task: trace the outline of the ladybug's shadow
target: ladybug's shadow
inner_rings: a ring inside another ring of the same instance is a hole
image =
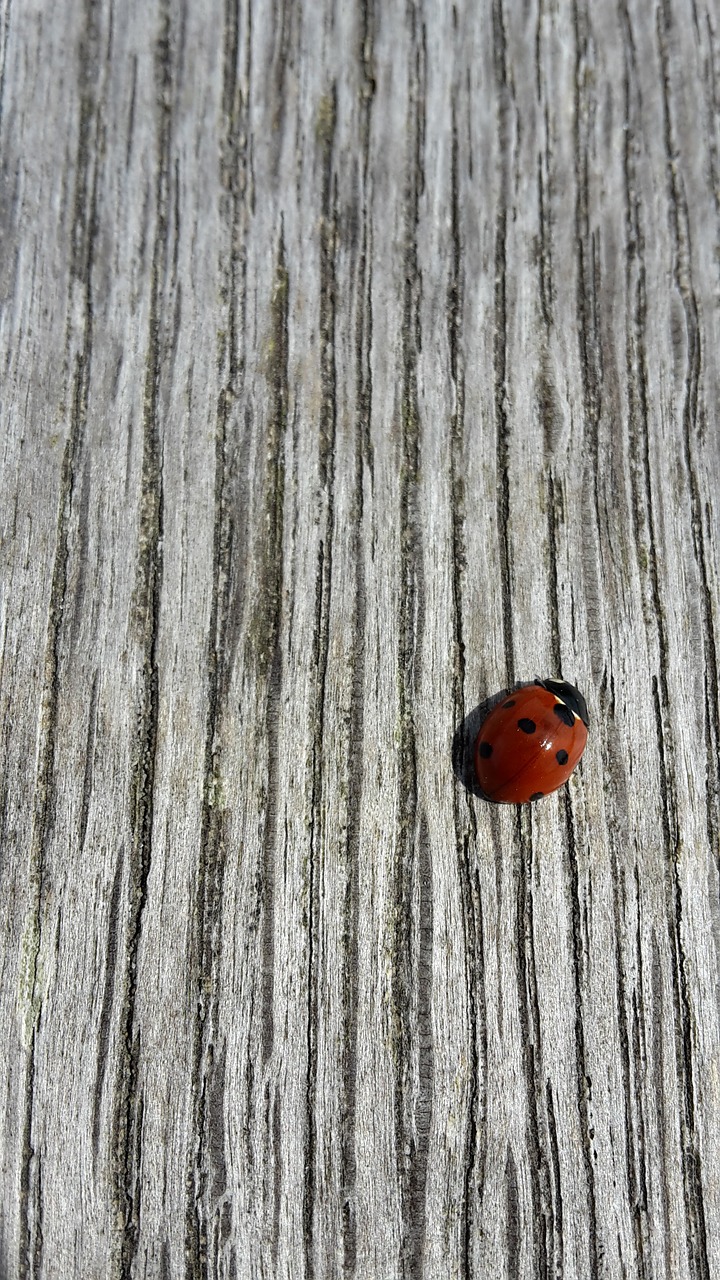
[[[506,698],[531,682],[524,682],[498,692],[480,703],[466,715],[454,734],[452,748],[452,765],[455,775],[465,788],[475,796],[490,803],[494,803],[482,790],[478,783],[475,771],[475,744],[481,727],[491,710]]]

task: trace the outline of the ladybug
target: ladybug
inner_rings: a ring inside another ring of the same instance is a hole
[[[536,800],[556,790],[566,782],[582,756],[588,738],[588,714],[585,699],[575,686],[563,680],[537,679],[533,684],[523,687],[495,706],[483,722],[475,744],[475,771],[480,787],[487,798],[497,803],[522,803]]]

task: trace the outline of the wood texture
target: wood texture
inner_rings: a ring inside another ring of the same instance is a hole
[[[479,0],[351,3],[5,0],[0,10],[1,704],[0,1273],[4,1278],[448,1279],[708,1280],[720,1276],[719,489],[720,218],[719,15],[713,0]],[[563,673],[588,695],[592,736],[567,790],[532,807],[490,807],[464,788],[462,750],[481,699],[518,681]]]

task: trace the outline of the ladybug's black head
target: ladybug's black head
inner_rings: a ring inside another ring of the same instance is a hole
[[[570,683],[562,680],[558,681],[550,679],[544,680],[536,679],[536,683],[553,693],[561,701],[588,727],[588,713],[585,699],[576,687]]]

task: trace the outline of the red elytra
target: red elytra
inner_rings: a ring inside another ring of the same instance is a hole
[[[475,744],[475,771],[480,788],[488,799],[500,803],[523,803],[536,800],[556,790],[566,782],[582,756],[588,738],[588,714],[584,696],[570,682],[536,679],[534,684],[520,689],[495,706],[483,722]]]

